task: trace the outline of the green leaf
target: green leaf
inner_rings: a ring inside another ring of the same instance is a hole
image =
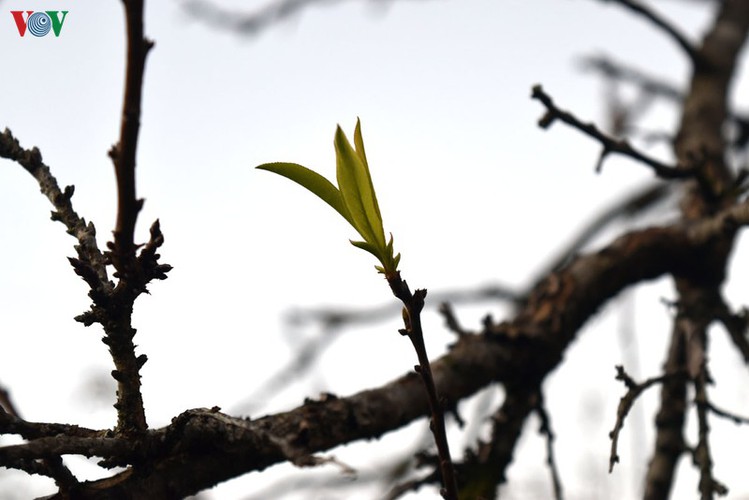
[[[356,152],[364,165],[369,187],[372,193],[373,198],[374,210],[376,214],[377,220],[379,220],[380,232],[382,233],[384,242],[384,230],[382,227],[382,218],[373,184],[364,146],[361,130],[361,123],[358,117],[354,134],[354,143]]]
[[[357,117],[357,121],[354,134],[354,144],[356,152],[364,164],[369,173],[369,169],[362,137],[361,130],[361,126],[360,119]]]
[[[359,155],[354,149],[339,126],[336,131],[334,143],[336,151],[337,167],[337,179],[343,202],[350,213],[353,224],[364,240],[385,251],[384,231],[380,213],[368,168]]]
[[[293,163],[277,162],[263,164],[256,167],[258,169],[269,171],[290,179],[316,195],[337,211],[341,215],[353,226],[356,227],[344,202],[340,191],[329,181],[324,177],[317,173],[301,165]]]

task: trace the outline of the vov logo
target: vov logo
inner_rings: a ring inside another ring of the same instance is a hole
[[[57,38],[59,36],[67,15],[69,11],[10,11],[14,20],[20,36],[24,37],[27,31],[36,37],[41,37],[46,36],[52,30]],[[27,15],[24,19],[24,13]]]

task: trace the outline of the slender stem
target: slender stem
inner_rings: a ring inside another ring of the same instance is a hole
[[[109,256],[120,280],[114,292],[108,312],[110,321],[103,324],[106,336],[103,340],[109,347],[116,368],[112,373],[118,384],[116,409],[118,413],[118,431],[128,435],[145,433],[147,426],[141,393],[139,371],[145,359],[135,356],[135,346],[132,340],[136,330],[131,325],[133,301],[142,290],[140,275],[143,271],[136,258],[136,247],[134,243],[134,233],[137,217],[143,202],[136,198],[135,168],[141,109],[141,102],[145,62],[147,54],[153,44],[144,37],[143,16],[144,0],[123,0],[125,11],[127,38],[127,57],[124,94],[119,142],[109,151],[114,164],[117,182],[118,200],[117,217],[113,243]]]
[[[398,272],[386,278],[395,296],[404,303],[404,317],[405,329],[399,331],[408,336],[416,352],[419,364],[415,369],[422,379],[427,393],[431,416],[430,429],[433,433],[438,452],[440,470],[443,486],[441,493],[446,500],[458,500],[457,485],[454,470],[450,454],[446,433],[443,406],[440,401],[434,381],[428,356],[426,350],[420,316],[427,290],[418,289],[412,294],[406,282],[401,278]]]
[[[117,180],[118,200],[117,218],[115,232],[115,266],[131,267],[134,257],[134,231],[137,218],[142,202],[136,198],[135,168],[137,147],[140,123],[143,76],[146,57],[153,43],[144,37],[143,20],[144,0],[123,0],[125,10],[127,37],[127,59],[124,94],[119,143],[109,152],[113,161]]]

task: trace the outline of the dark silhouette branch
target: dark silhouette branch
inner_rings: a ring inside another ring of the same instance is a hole
[[[650,157],[640,152],[631,146],[628,141],[616,139],[608,136],[602,132],[594,124],[585,124],[572,114],[562,110],[556,106],[550,96],[546,94],[540,85],[535,85],[532,90],[532,98],[540,101],[546,107],[547,112],[539,121],[539,126],[545,129],[551,126],[558,119],[598,141],[603,147],[599,160],[596,167],[596,171],[600,171],[604,160],[609,154],[616,153],[629,157],[651,168],[662,179],[683,179],[693,177],[697,169],[686,163],[679,165],[671,166]]]
[[[738,55],[749,33],[749,3],[741,0],[726,0],[720,6],[715,22],[707,32],[694,62],[689,91],[684,99],[683,112],[674,144],[675,156],[683,163],[697,157],[702,158],[697,181],[689,183],[681,204],[682,218],[685,222],[700,220],[735,202],[735,195],[730,193],[734,178],[724,159],[726,145],[721,132],[728,115],[728,87],[735,71]],[[706,327],[721,315],[725,307],[720,291],[735,233],[729,228],[733,223],[730,216],[724,222],[726,231],[704,255],[693,263],[695,272],[691,275],[674,276],[679,295],[677,316],[674,321],[671,344],[665,368],[666,374],[686,368],[698,394],[704,389],[707,358]],[[683,431],[686,407],[686,384],[674,379],[663,384],[660,407],[656,420],[656,448],[646,476],[645,499],[667,498],[671,489],[678,460],[685,449]],[[706,409],[698,408],[700,439],[694,458],[700,469],[700,489],[703,499],[712,497],[723,486],[713,480],[707,436]],[[733,205],[730,211],[742,205]]]
[[[100,296],[110,292],[114,286],[109,280],[106,268],[106,261],[96,242],[96,231],[92,222],[86,223],[85,219],[79,216],[73,208],[71,199],[74,193],[74,186],[68,186],[61,190],[49,167],[43,162],[42,155],[38,148],[24,149],[7,127],[0,136],[0,157],[16,162],[35,178],[40,187],[42,194],[47,197],[54,207],[51,217],[53,221],[58,221],[64,224],[69,234],[77,239],[78,243],[75,247],[77,254],[77,264],[78,268],[91,288],[91,293]]]
[[[556,461],[554,455],[554,444],[555,436],[551,426],[551,418],[546,409],[543,400],[543,396],[541,393],[536,409],[536,413],[541,421],[539,432],[546,437],[547,464],[551,474],[554,496],[554,500],[561,500],[564,498],[562,485]]]
[[[401,279],[400,272],[387,276],[388,283],[393,293],[403,304],[403,319],[405,328],[398,331],[403,335],[408,337],[416,352],[419,363],[414,369],[423,381],[427,396],[430,412],[430,429],[433,433],[438,452],[440,473],[442,485],[441,494],[447,500],[458,500],[458,492],[456,479],[447,439],[444,415],[444,408],[449,400],[445,401],[440,399],[435,383],[429,358],[427,354],[421,322],[421,314],[427,293],[426,289],[417,289],[412,294],[405,280]]]
[[[143,202],[136,198],[135,174],[137,145],[140,126],[142,87],[146,57],[154,43],[144,38],[143,21],[143,0],[123,0],[125,12],[127,51],[124,94],[119,142],[111,148],[109,154],[114,164],[117,182],[118,200],[116,226],[114,232],[114,245],[112,262],[119,273],[124,277],[133,272],[135,255],[134,234],[137,217]]]
[[[649,388],[657,384],[663,384],[675,378],[686,379],[686,372],[681,371],[671,372],[661,376],[650,378],[641,383],[635,382],[626,372],[623,366],[620,365],[616,367],[617,372],[616,379],[622,381],[627,388],[627,392],[620,400],[617,411],[617,415],[614,429],[610,432],[609,436],[612,442],[609,460],[609,472],[611,473],[616,463],[618,463],[620,458],[617,451],[619,435],[624,425],[625,420],[637,399],[641,395]]]
[[[141,248],[134,242],[134,229],[141,203],[135,192],[135,156],[138,135],[143,68],[150,43],[143,38],[142,1],[125,0],[128,35],[128,62],[120,141],[112,150],[118,182],[118,214],[113,243],[104,256],[96,248],[93,228],[75,214],[70,203],[73,187],[60,191],[36,149],[24,150],[7,130],[0,137],[0,155],[24,166],[33,175],[55,207],[55,215],[78,240],[78,257],[70,262],[90,288],[91,310],[77,318],[85,324],[102,323],[116,368],[111,375],[118,381],[118,424],[114,431],[82,429],[72,426],[27,422],[5,410],[0,411],[0,431],[20,433],[29,442],[0,448],[0,465],[54,477],[61,489],[53,498],[182,498],[239,475],[285,461],[304,467],[337,461],[314,455],[345,443],[377,437],[425,416],[431,416],[441,468],[418,482],[434,482],[440,474],[449,498],[459,497],[449,486],[457,482],[462,494],[495,497],[497,485],[503,482],[520,432],[530,412],[538,411],[545,429],[556,494],[561,495],[550,449],[552,433],[540,401],[542,381],[556,368],[583,325],[612,298],[630,286],[665,275],[674,277],[679,295],[664,377],[652,379],[662,385],[655,450],[647,474],[645,499],[668,497],[678,460],[687,449],[683,438],[687,383],[694,385],[700,439],[691,454],[700,471],[703,499],[726,490],[713,476],[707,415],[714,410],[707,397],[708,370],[707,327],[715,319],[725,323],[739,352],[747,359],[746,320],[729,312],[720,294],[736,233],[749,223],[749,200],[738,201],[743,178],[735,176],[724,159],[726,145],[720,129],[728,118],[727,97],[739,53],[749,30],[749,1],[729,0],[722,2],[715,22],[693,57],[694,69],[675,143],[677,165],[670,166],[646,156],[559,109],[539,86],[533,93],[548,109],[543,126],[560,119],[599,141],[604,148],[601,159],[614,151],[644,163],[665,179],[688,179],[681,219],[671,224],[628,232],[600,250],[580,255],[568,255],[516,303],[517,311],[512,319],[499,323],[487,318],[480,333],[466,332],[448,309],[444,314],[450,328],[459,335],[447,354],[430,364],[423,343],[420,316],[426,291],[417,290],[413,295],[399,276],[390,278],[391,289],[406,307],[404,334],[408,335],[417,351],[420,377],[412,372],[388,384],[344,398],[328,395],[287,412],[252,420],[224,415],[218,408],[187,410],[162,429],[148,430],[140,394],[139,369],[147,358],[135,356],[131,320],[133,302],[153,279],[165,279],[169,266],[158,263],[163,237],[157,220],[152,226],[149,242]],[[449,479],[453,472],[444,431],[444,400],[454,409],[459,402],[494,382],[504,384],[506,398],[495,416],[491,441],[478,446],[476,453],[457,465],[458,481]],[[102,467],[128,467],[106,479],[79,484],[61,463],[64,453],[103,458]],[[681,45],[689,42],[649,9],[633,1],[619,1],[668,32]],[[653,203],[653,192],[632,202],[636,210]],[[107,279],[106,264],[115,267],[116,286]],[[608,223],[607,219],[592,226],[594,231]],[[627,386],[638,386],[623,374]]]
[[[719,408],[709,401],[702,402],[698,401],[697,403],[703,405],[712,413],[719,417],[730,420],[738,425],[744,424],[745,425],[749,424],[749,418],[742,416],[736,414]]]

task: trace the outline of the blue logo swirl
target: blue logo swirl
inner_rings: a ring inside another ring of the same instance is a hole
[[[33,36],[40,37],[47,35],[51,28],[51,19],[45,12],[35,12],[29,16],[27,22],[27,29]]]

